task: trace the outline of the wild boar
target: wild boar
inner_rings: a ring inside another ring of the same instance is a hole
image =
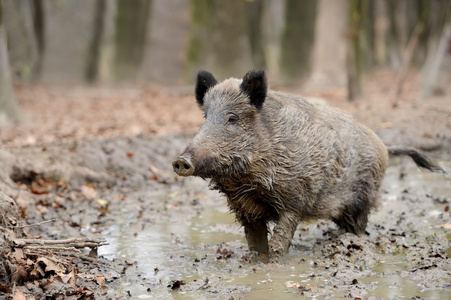
[[[230,208],[244,228],[249,250],[262,254],[276,260],[287,252],[298,223],[310,219],[330,219],[349,233],[360,234],[365,232],[369,213],[376,205],[380,186],[383,179],[389,153],[411,156],[419,166],[435,171],[444,171],[439,167],[433,164],[425,155],[414,149],[398,148],[387,149],[375,133],[345,113],[327,106],[315,105],[297,96],[268,90],[267,80],[264,71],[249,71],[242,80],[233,78],[218,82],[210,72],[200,71],[197,77],[195,96],[198,105],[205,115],[205,122],[182,155],[173,161],[174,171],[181,176],[198,176],[211,181],[211,186],[226,195]],[[271,221],[276,223],[268,243],[268,225]]]

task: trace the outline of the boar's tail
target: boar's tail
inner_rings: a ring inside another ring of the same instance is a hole
[[[419,167],[424,168],[432,172],[440,172],[446,175],[446,171],[436,164],[433,163],[429,157],[425,154],[418,150],[413,148],[393,147],[387,147],[388,153],[391,155],[398,156],[405,155],[410,156]]]

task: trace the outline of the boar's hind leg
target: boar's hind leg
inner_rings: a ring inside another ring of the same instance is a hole
[[[245,230],[245,234],[248,245],[250,251],[255,251],[262,254],[268,254],[268,234],[266,222],[265,220],[258,220],[254,222],[245,222],[243,225]]]
[[[300,220],[298,215],[287,212],[280,215],[276,225],[274,228],[273,233],[269,243],[270,250],[270,255],[271,259],[275,260],[279,257],[285,255],[288,251],[292,239]]]
[[[376,194],[377,188],[371,184],[362,181],[358,181],[354,186],[353,191],[352,201],[348,204],[346,206],[339,217],[331,219],[340,227],[348,232],[353,233],[357,235],[364,234],[366,229],[369,214],[371,209],[375,206],[376,198]]]

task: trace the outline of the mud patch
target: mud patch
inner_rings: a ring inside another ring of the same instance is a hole
[[[92,262],[85,261],[77,267],[92,278],[100,274],[109,274],[104,283],[108,290],[103,297],[110,298],[132,297],[149,298],[217,298],[222,299],[257,298],[261,299],[311,297],[333,297],[392,298],[400,296],[444,299],[450,294],[450,227],[449,206],[451,197],[450,184],[443,176],[419,171],[409,159],[392,160],[385,179],[380,208],[370,216],[367,236],[342,235],[332,222],[320,221],[299,225],[285,264],[261,264],[249,259],[243,231],[228,211],[225,199],[215,191],[210,191],[206,182],[196,178],[180,179],[173,175],[171,161],[187,143],[192,134],[161,137],[128,137],[49,145],[44,147],[26,147],[3,149],[0,165],[1,189],[18,203],[19,211],[28,224],[41,224],[30,228],[30,233],[47,239],[82,238],[105,238],[108,244],[98,248],[98,258]],[[32,286],[23,285],[20,289],[23,293],[36,294]],[[443,161],[440,166],[451,171],[451,162]],[[55,222],[41,223],[55,218]],[[64,290],[64,286],[54,287]]]

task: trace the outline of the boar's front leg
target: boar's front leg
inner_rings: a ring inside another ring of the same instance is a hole
[[[249,250],[257,252],[259,254],[268,255],[268,232],[267,227],[266,220],[262,219],[261,220],[257,220],[250,222],[248,221],[243,223],[246,239],[248,243]]]
[[[287,253],[292,239],[300,220],[298,215],[293,213],[285,212],[280,215],[276,225],[274,228],[272,236],[269,242],[269,254],[271,260],[277,262],[279,258]]]

